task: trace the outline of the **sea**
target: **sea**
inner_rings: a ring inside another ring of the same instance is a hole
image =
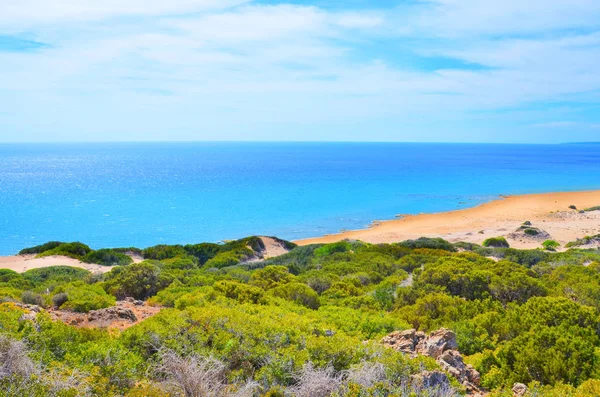
[[[522,145],[478,144],[363,143],[212,143],[0,144],[0,255],[13,255],[23,248],[51,241],[81,241],[95,248],[136,246],[142,248],[158,244],[182,244],[230,240],[252,235],[270,235],[292,240],[367,227],[375,220],[391,219],[404,214],[431,213],[472,207],[503,195],[600,189],[600,144]]]

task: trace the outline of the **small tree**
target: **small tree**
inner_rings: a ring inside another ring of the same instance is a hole
[[[547,240],[543,242],[542,246],[543,246],[545,250],[552,251],[554,251],[561,246],[557,241],[553,240]]]

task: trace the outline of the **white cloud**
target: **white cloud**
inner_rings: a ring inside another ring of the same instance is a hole
[[[455,37],[459,36],[488,34],[495,35],[502,35],[527,34],[567,29],[597,28],[600,15],[600,3],[596,0],[506,0],[499,1],[487,0],[433,0],[425,7],[420,6],[415,10],[417,17],[415,23],[418,27],[435,35]]]
[[[31,129],[43,129],[45,125],[57,125],[73,130],[92,123],[94,129],[116,131],[124,126],[159,132],[176,119],[178,127],[192,131],[228,131],[221,134],[247,132],[254,125],[346,125],[389,120],[389,129],[396,125],[420,125],[428,135],[427,125],[457,126],[474,131],[485,125],[491,111],[505,110],[504,115],[494,115],[494,123],[516,123],[531,127],[536,121],[573,116],[573,123],[579,123],[569,109],[563,109],[564,115],[552,115],[550,110],[526,111],[526,105],[576,99],[579,103],[599,101],[600,75],[595,64],[600,57],[600,32],[576,33],[576,28],[591,28],[600,6],[591,1],[575,0],[578,6],[570,10],[565,1],[494,2],[442,0],[394,10],[332,11],[317,7],[285,4],[267,6],[241,1],[181,0],[79,1],[55,0],[52,7],[42,0],[27,0],[0,11],[0,26],[29,26],[36,38],[52,45],[33,53],[0,53],[0,89],[10,94],[0,98],[0,107]],[[416,54],[426,57],[449,57],[488,67],[477,70],[448,68],[442,61],[437,68],[418,68],[418,61],[398,64],[394,58]],[[28,117],[30,109],[35,109],[36,119]],[[145,16],[120,20],[116,16]],[[572,26],[570,34],[556,32]],[[60,114],[70,112],[74,120]]]
[[[98,20],[105,18],[127,16],[165,15],[189,12],[196,12],[228,8],[234,6],[246,3],[251,0],[118,0],[3,0],[0,6],[0,26],[34,26],[40,23],[44,24],[67,21]]]

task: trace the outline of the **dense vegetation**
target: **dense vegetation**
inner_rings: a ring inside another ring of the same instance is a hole
[[[428,332],[444,326],[456,331],[460,352],[482,374],[482,385],[496,396],[509,396],[513,382],[527,383],[537,396],[600,396],[600,258],[599,250],[570,250],[565,252],[508,249],[502,240],[494,239],[484,247],[468,243],[451,244],[441,239],[419,239],[396,244],[376,245],[354,242],[296,247],[289,243],[290,253],[264,261],[252,261],[264,247],[257,237],[222,244],[162,245],[138,251],[146,260],[115,267],[105,275],[94,275],[84,270],[62,267],[30,270],[22,274],[0,269],[0,327],[0,396],[115,396],[285,396],[459,396],[462,388],[455,382],[455,391],[412,390],[407,384],[410,375],[438,365],[429,358],[412,359],[378,344],[380,338],[393,331],[414,328]],[[43,311],[34,321],[25,320],[19,302],[83,312],[113,305],[115,300],[129,297],[147,300],[150,304],[166,307],[158,314],[122,332],[79,328],[52,321]],[[67,253],[82,258],[93,255],[115,265],[128,249],[94,251],[79,243],[51,243],[26,251],[35,254]]]

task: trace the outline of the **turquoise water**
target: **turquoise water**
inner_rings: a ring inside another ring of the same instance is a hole
[[[125,144],[70,144],[0,145],[0,255],[13,254],[22,248],[51,240],[82,241],[94,247],[134,246],[143,247],[161,243],[190,243],[238,238],[249,235],[276,235],[290,240],[367,226],[373,219],[392,219],[398,214],[445,211],[473,206],[501,195],[573,190],[600,189],[600,144],[545,145],[414,144],[360,143],[129,143]]]

